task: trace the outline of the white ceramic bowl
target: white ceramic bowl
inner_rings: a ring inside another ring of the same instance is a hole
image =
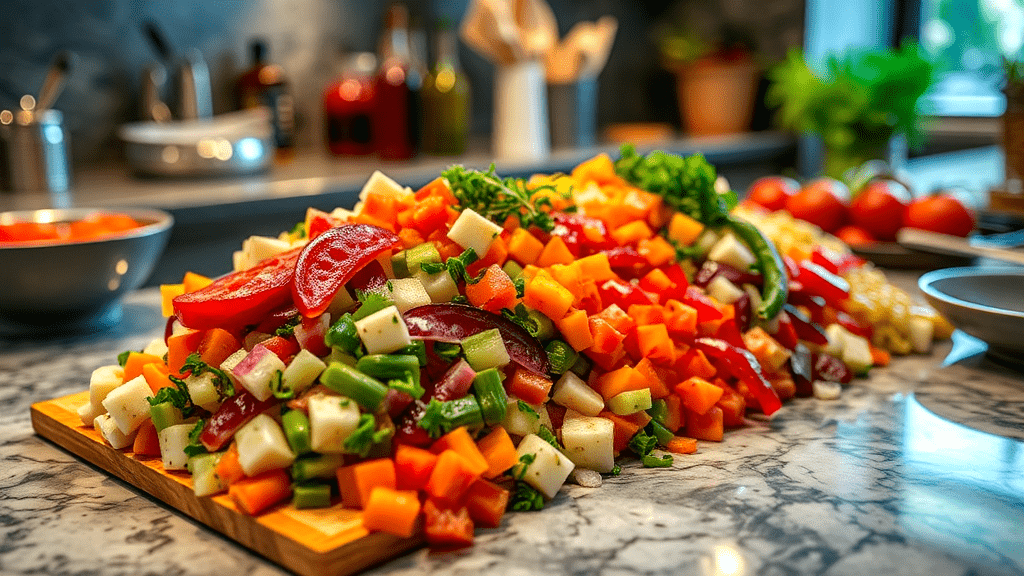
[[[1024,267],[962,267],[937,270],[922,275],[918,282],[920,288],[931,305],[957,328],[988,343],[992,351],[1005,353],[1024,352]]]

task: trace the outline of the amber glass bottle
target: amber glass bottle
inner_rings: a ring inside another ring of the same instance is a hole
[[[267,48],[263,40],[254,40],[250,45],[252,65],[236,82],[236,95],[238,107],[242,109],[265,106],[271,110],[275,144],[279,150],[289,150],[294,146],[295,138],[294,103],[284,71],[280,66],[266,62]]]

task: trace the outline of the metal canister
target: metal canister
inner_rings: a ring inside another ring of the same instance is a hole
[[[62,113],[52,108],[39,111],[27,110],[12,111],[0,110],[0,190],[14,192],[67,192],[71,184],[68,137],[64,126]]]

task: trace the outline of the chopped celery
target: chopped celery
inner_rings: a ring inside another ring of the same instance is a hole
[[[391,259],[392,270],[396,278],[406,278],[412,275],[408,264],[407,251],[403,250],[393,255]]]
[[[420,271],[422,264],[427,263],[440,263],[442,260],[441,256],[435,245],[431,242],[424,242],[405,251],[406,257],[407,270],[410,275]]]
[[[578,355],[576,351],[564,341],[556,339],[548,343],[545,349],[547,354],[551,374],[560,375],[566,372],[576,363]]]
[[[331,506],[331,488],[330,484],[324,483],[306,483],[302,484],[296,484],[293,489],[293,495],[292,504],[296,509],[311,508],[325,508]]]
[[[503,422],[507,414],[507,396],[502,383],[501,375],[497,369],[491,368],[476,374],[472,384],[475,395],[480,407],[484,422],[488,425],[495,425]]]
[[[310,426],[309,419],[305,412],[298,410],[289,410],[282,415],[282,424],[287,442],[292,450],[297,455],[301,455],[312,451]]]
[[[462,346],[466,359],[472,368],[478,372],[490,368],[504,366],[510,362],[510,358],[498,329],[494,328],[473,335],[466,338],[462,341]]]
[[[344,460],[342,454],[318,454],[296,459],[291,467],[291,473],[292,477],[295,482],[302,482],[313,479],[331,479],[336,478],[337,469],[343,465]]]
[[[618,415],[628,415],[647,410],[652,407],[652,401],[650,389],[645,388],[638,390],[631,390],[622,392],[608,400],[607,405],[612,412]]]
[[[183,423],[183,417],[181,411],[168,401],[156,404],[150,406],[150,412],[151,418],[158,433],[169,426]]]

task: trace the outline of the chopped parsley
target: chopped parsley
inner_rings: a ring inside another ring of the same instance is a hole
[[[129,356],[133,351],[129,350],[124,350],[126,351],[121,352],[117,357],[118,364],[123,368],[125,365]]]
[[[359,308],[353,313],[352,317],[353,321],[361,320],[374,313],[384,309],[393,305],[392,301],[379,293],[356,290],[356,295],[358,300],[361,304]]]
[[[190,457],[209,452],[200,440],[200,436],[205,425],[204,420],[200,419],[196,423],[189,434],[189,443],[184,448],[184,453]]]
[[[301,318],[299,315],[289,319],[281,326],[275,330],[275,335],[287,338],[294,335],[295,327],[301,322]]]
[[[515,309],[502,308],[501,313],[503,317],[521,327],[525,330],[532,336],[536,337],[540,332],[540,327],[538,323],[529,313],[526,307],[521,302],[516,305]]]
[[[653,451],[657,444],[656,436],[649,435],[642,429],[637,432],[629,442],[628,447],[638,456],[642,458],[648,455]]]
[[[234,396],[235,392],[233,383],[229,376],[222,370],[213,367],[203,361],[198,353],[192,353],[187,358],[181,370],[182,373],[189,372],[191,376],[199,376],[205,373],[210,373],[213,377],[213,383],[222,398]]]
[[[154,397],[146,398],[151,406],[157,405],[165,402],[169,402],[182,413],[182,416],[187,418],[193,415],[197,409],[190,397],[187,386],[183,380],[174,376],[168,376],[175,387],[162,387]]]
[[[528,484],[522,481],[517,481],[514,492],[509,499],[509,509],[515,511],[535,511],[543,509],[545,503],[543,495],[538,491]]]
[[[553,432],[545,425],[541,425],[539,431],[537,435],[553,447],[561,452],[563,449],[559,443]]]
[[[345,452],[352,454],[357,454],[361,457],[366,457],[374,444],[380,443],[388,439],[392,435],[392,431],[389,429],[376,430],[376,420],[371,414],[361,414],[357,428],[343,441],[343,448]]]
[[[539,419],[539,415],[529,404],[522,400],[518,400],[517,404],[518,408],[521,412],[525,413],[535,419]]]
[[[674,461],[672,455],[666,454],[659,458],[651,453],[642,457],[641,461],[644,467],[671,467]]]
[[[530,190],[522,179],[497,177],[493,163],[487,171],[467,170],[464,166],[454,165],[441,173],[447,182],[451,191],[458,201],[460,209],[471,209],[484,217],[502,225],[509,217],[517,218],[523,228],[535,226],[550,233],[554,226],[554,221],[549,212],[552,206],[550,194],[536,194],[540,191],[555,191],[553,186],[543,186]]]

